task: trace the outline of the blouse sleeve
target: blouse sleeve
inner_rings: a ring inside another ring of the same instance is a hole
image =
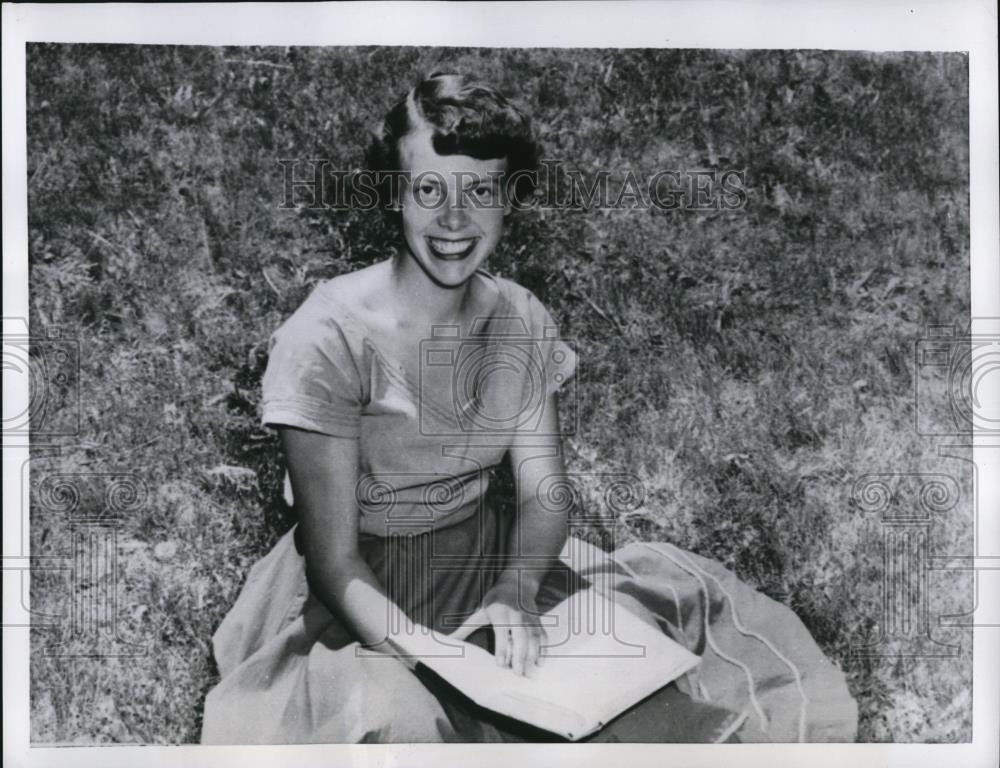
[[[575,375],[577,358],[573,347],[560,335],[558,327],[548,310],[531,292],[527,291],[529,312],[532,328],[532,334],[542,352],[542,362],[545,374],[546,388],[546,395],[551,395],[565,385]]]
[[[269,360],[262,381],[262,424],[271,426],[288,425],[339,437],[355,438],[359,437],[363,391],[360,375],[341,326],[331,317],[322,315],[304,306],[284,323],[271,337]]]

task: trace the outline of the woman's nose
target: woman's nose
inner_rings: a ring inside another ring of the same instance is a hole
[[[452,231],[456,231],[460,230],[466,226],[468,219],[467,203],[462,199],[460,194],[451,193],[447,197],[439,214],[439,222],[442,227]]]

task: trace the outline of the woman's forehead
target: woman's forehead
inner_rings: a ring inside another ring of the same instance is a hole
[[[465,155],[457,154],[441,155],[434,149],[432,140],[434,134],[432,129],[427,128],[409,133],[400,140],[399,148],[400,170],[415,173],[434,171],[443,174],[458,172],[474,173],[485,176],[489,174],[504,171],[507,165],[507,158],[478,159]]]

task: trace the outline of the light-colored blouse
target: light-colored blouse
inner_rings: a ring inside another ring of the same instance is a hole
[[[286,425],[360,441],[357,493],[361,533],[376,536],[420,532],[461,522],[476,513],[488,487],[489,468],[500,463],[517,433],[541,436],[550,394],[572,379],[577,359],[544,306],[527,288],[481,271],[476,274],[495,283],[500,297],[491,315],[476,319],[467,335],[457,326],[435,326],[428,338],[420,340],[417,380],[372,340],[357,299],[335,279],[321,283],[271,337],[269,362],[263,379],[262,422],[266,425]],[[291,500],[286,476],[286,495]]]

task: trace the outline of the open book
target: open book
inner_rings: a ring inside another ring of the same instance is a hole
[[[435,633],[439,651],[420,653],[416,643],[409,647],[405,638],[397,639],[404,651],[419,657],[420,662],[480,706],[575,741],[596,732],[612,719],[693,668],[701,659],[615,602],[590,588],[573,594],[540,618],[548,636],[542,649],[542,665],[529,665],[525,677],[514,674],[510,669],[497,666],[494,656],[476,645]]]

